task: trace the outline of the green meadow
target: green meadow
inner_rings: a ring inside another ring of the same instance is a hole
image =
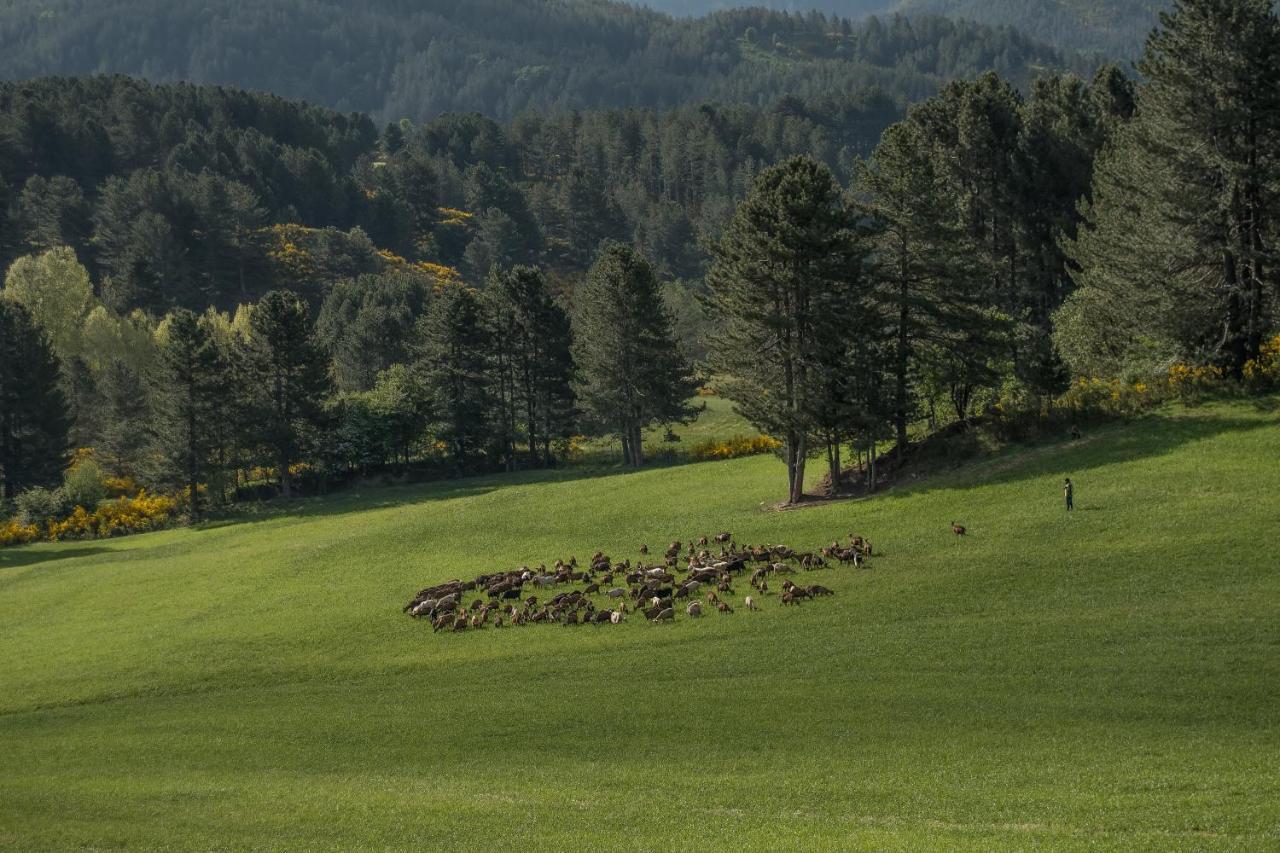
[[[1276,399],[1173,408],[1087,432],[1083,439],[1011,449],[866,499],[778,512],[786,476],[771,456],[625,472],[590,468],[374,489],[272,507],[251,518],[113,540],[40,545],[0,551],[0,847],[27,849],[806,849],[1275,849],[1280,846],[1280,416]],[[868,569],[826,569],[803,577],[835,589],[835,597],[784,609],[771,591],[760,612],[594,627],[536,626],[440,635],[400,610],[426,584],[603,549],[619,561],[649,546],[723,530],[743,541],[812,549],[853,532],[871,537],[879,554]],[[1077,481],[1075,513],[1061,507],[1062,477]]]

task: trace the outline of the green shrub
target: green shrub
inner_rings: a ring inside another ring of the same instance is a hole
[[[22,525],[37,525],[42,527],[50,521],[58,518],[65,514],[69,507],[62,489],[50,489],[42,487],[33,487],[19,494],[15,500],[18,522]]]
[[[65,473],[63,491],[66,502],[72,506],[80,506],[90,511],[94,510],[107,494],[106,480],[100,467],[92,460],[86,459],[78,462]]]

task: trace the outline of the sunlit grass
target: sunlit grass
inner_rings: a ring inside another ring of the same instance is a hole
[[[1275,413],[1241,402],[1162,413],[1069,442],[1006,453],[870,500],[772,512],[785,481],[772,456],[623,473],[557,471],[350,493],[239,524],[0,551],[0,845],[19,847],[333,848],[374,847],[757,849],[1106,847],[1115,849],[1266,848],[1280,844],[1280,434]],[[438,636],[399,608],[428,582],[605,549],[619,560],[648,545],[725,529],[745,540],[815,547],[853,531],[870,536],[882,553],[870,571],[830,570],[805,577],[836,589],[836,597],[785,611],[770,594],[762,612],[596,628],[545,627]],[[1077,512],[1064,513],[1058,488],[1065,474],[1077,481]],[[951,520],[969,527],[964,540],[950,534]]]

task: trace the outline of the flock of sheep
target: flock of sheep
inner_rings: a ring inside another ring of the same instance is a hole
[[[557,623],[562,625],[619,624],[632,614],[654,623],[675,620],[678,610],[695,619],[713,609],[722,614],[733,614],[734,580],[746,577],[754,593],[744,595],[741,606],[750,611],[758,610],[773,576],[781,594],[778,601],[787,606],[835,593],[822,585],[801,586],[785,576],[834,564],[860,567],[873,555],[870,540],[850,534],[846,546],[836,541],[816,552],[798,552],[784,545],[738,546],[729,532],[686,542],[674,541],[665,550],[662,563],[645,564],[650,548],[642,544],[635,566],[629,558],[617,563],[600,551],[581,569],[576,559],[557,560],[549,570],[545,564],[478,576],[470,581],[456,580],[421,590],[402,610],[415,618],[429,620],[435,631],[463,631],[482,628]]]

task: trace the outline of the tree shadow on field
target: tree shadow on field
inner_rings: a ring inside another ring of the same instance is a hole
[[[885,496],[902,497],[944,489],[962,490],[981,485],[995,485],[1049,478],[1076,477],[1084,472],[1116,464],[1166,455],[1187,444],[1228,434],[1242,434],[1278,425],[1273,421],[1259,417],[1199,416],[1152,414],[1129,422],[1106,425],[1087,432],[1085,438],[1011,447],[993,457],[958,459],[949,465],[944,458],[941,468],[923,475],[918,482],[900,482],[881,494]]]
[[[392,509],[438,501],[463,499],[482,496],[511,487],[550,485],[612,477],[623,477],[652,473],[672,466],[660,465],[638,469],[599,465],[586,465],[558,468],[496,473],[411,484],[375,485],[340,490],[324,495],[288,500],[278,498],[258,504],[237,505],[225,516],[198,523],[193,529],[210,530],[260,520],[301,520],[375,510]]]
[[[109,553],[112,549],[96,546],[68,548],[54,548],[41,543],[28,546],[22,546],[0,549],[0,572],[57,561]]]

